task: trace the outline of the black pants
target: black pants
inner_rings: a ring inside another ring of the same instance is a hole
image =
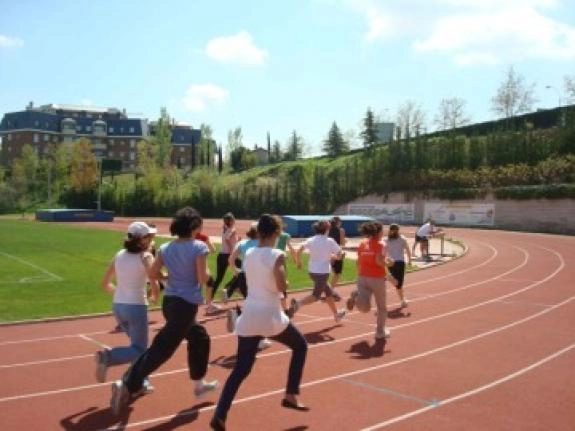
[[[218,253],[216,261],[216,278],[213,284],[213,294],[215,297],[215,293],[222,281],[225,275],[226,271],[228,267],[228,262],[230,254],[228,253]]]
[[[196,322],[196,316],[198,308],[198,304],[192,304],[176,296],[164,296],[162,310],[166,322],[164,326],[155,337],[150,346],[133,364],[126,372],[123,377],[123,381],[130,393],[134,393],[141,389],[143,380],[171,357],[183,340],[187,339],[189,377],[194,380],[199,380],[205,376],[207,369],[210,350],[210,338],[204,327]]]
[[[231,279],[229,283],[227,283],[225,287],[227,294],[228,298],[231,298],[236,289],[239,289],[244,299],[247,297],[247,283],[246,278],[244,272],[240,272]]]

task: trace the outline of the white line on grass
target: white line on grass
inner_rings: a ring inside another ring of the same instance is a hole
[[[13,255],[4,252],[0,252],[0,256],[1,255],[5,257],[16,261],[22,264],[33,268],[43,273],[45,276],[36,276],[24,277],[18,280],[19,283],[38,282],[59,281],[63,281],[63,278],[47,270],[28,261]],[[0,283],[14,283],[14,281],[0,281]],[[43,277],[48,276],[48,279]]]

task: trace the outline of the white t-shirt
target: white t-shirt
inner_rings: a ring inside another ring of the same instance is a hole
[[[305,249],[309,250],[310,257],[308,264],[308,270],[310,273],[321,274],[329,274],[331,271],[331,258],[333,254],[340,252],[341,248],[334,239],[322,234],[318,234],[309,238],[302,244]]]
[[[404,257],[405,249],[407,242],[406,238],[400,234],[398,238],[392,239],[387,238],[384,242],[386,246],[387,250],[387,255],[395,261],[405,261]]]
[[[113,301],[114,303],[131,304],[141,304],[148,305],[147,294],[147,284],[148,278],[143,260],[146,255],[152,255],[148,252],[140,253],[130,253],[124,249],[116,254],[114,261],[116,284]]]
[[[248,294],[241,314],[237,319],[235,332],[240,336],[259,336],[270,337],[283,332],[289,323],[289,319],[282,308],[273,272],[275,262],[281,255],[285,255],[283,251],[269,247],[255,247],[247,250],[244,260],[244,266],[248,288]]]
[[[417,230],[416,235],[420,237],[425,238],[429,237],[432,234],[433,230],[431,223],[428,222],[423,225]]]

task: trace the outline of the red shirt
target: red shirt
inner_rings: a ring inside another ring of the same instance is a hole
[[[201,232],[199,232],[195,235],[195,239],[199,240],[205,243],[207,243],[209,241],[209,237]]]
[[[386,267],[378,265],[376,258],[377,255],[385,255],[386,251],[385,245],[377,238],[362,240],[357,250],[358,258],[358,272],[360,276],[373,277],[384,277],[386,274]]]

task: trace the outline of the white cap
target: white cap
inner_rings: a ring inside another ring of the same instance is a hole
[[[151,226],[146,223],[142,221],[136,221],[131,223],[128,228],[127,233],[135,237],[144,237],[144,236],[157,233],[156,227]]]

